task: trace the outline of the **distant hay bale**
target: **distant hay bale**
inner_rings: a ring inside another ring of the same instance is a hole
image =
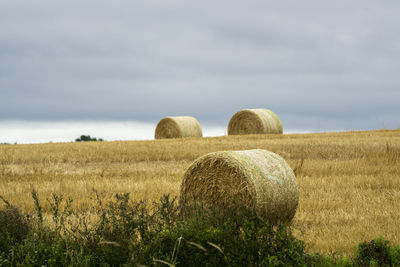
[[[156,127],[155,134],[155,139],[173,138],[192,137],[202,137],[202,130],[200,125],[198,121],[194,117],[188,116],[179,116],[175,117],[166,117],[160,120]]]
[[[228,129],[228,135],[256,134],[283,134],[282,124],[278,116],[273,112],[267,109],[245,109],[238,112],[233,115],[229,122]]]
[[[184,206],[194,204],[198,202],[205,206],[212,206],[231,203],[236,200],[256,210],[259,215],[266,218],[273,223],[280,221],[291,221],[295,214],[298,205],[299,193],[297,181],[293,171],[283,158],[276,154],[266,150],[254,149],[256,150],[232,151],[226,151],[214,152],[203,156],[194,161],[189,167],[184,175],[180,190],[180,197]]]

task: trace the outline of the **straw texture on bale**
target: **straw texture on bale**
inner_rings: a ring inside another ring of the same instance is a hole
[[[278,116],[273,112],[267,109],[245,109],[238,112],[233,115],[229,122],[228,129],[228,135],[256,134],[283,134],[282,124]]]
[[[155,139],[173,138],[192,137],[202,137],[202,130],[200,125],[198,121],[194,117],[188,116],[179,116],[175,117],[166,117],[160,120],[156,127],[155,134]]]
[[[276,154],[266,150],[254,149],[256,150],[232,151],[226,151],[214,152],[203,156],[194,161],[189,167],[184,175],[180,190],[180,197],[184,206],[199,203],[205,206],[225,205],[229,205],[235,200],[248,206],[255,209],[258,214],[273,223],[280,221],[291,221],[295,214],[298,205],[299,193],[297,181],[293,171],[283,158]]]

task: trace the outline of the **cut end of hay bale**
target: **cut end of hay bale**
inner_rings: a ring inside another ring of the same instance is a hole
[[[219,204],[242,203],[249,207],[254,208],[260,216],[264,217],[273,223],[280,221],[291,221],[295,214],[298,203],[299,193],[297,181],[292,170],[283,158],[276,154],[269,151],[256,149],[257,150],[231,151],[224,151],[211,153],[199,158],[192,163],[185,173],[181,186],[180,197],[183,205],[190,205],[198,203],[205,206],[214,206]]]
[[[198,121],[194,117],[188,116],[179,116],[175,117],[166,117],[160,120],[156,127],[155,134],[155,139],[175,138],[192,137],[202,137],[202,130],[200,125]]]
[[[282,134],[283,132],[282,124],[278,116],[273,112],[267,109],[246,109],[238,112],[233,115],[229,122],[228,129],[228,135],[258,134]]]

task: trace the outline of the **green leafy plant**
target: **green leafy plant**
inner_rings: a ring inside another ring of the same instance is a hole
[[[309,254],[305,252],[305,243],[292,235],[290,226],[283,224],[273,226],[257,215],[254,211],[239,203],[223,208],[205,208],[200,205],[182,207],[176,200],[168,195],[161,197],[159,201],[151,204],[144,201],[131,201],[128,194],[116,194],[112,201],[104,203],[101,195],[95,191],[98,204],[96,221],[89,226],[84,217],[78,217],[70,211],[71,199],[64,199],[63,195],[52,195],[49,200],[52,224],[47,225],[43,217],[43,213],[37,191],[31,190],[36,208],[36,215],[31,217],[22,214],[6,200],[0,196],[6,208],[0,210],[0,266],[13,266],[17,265],[30,266],[119,266],[123,265],[134,266],[348,266],[400,266],[400,249],[382,238],[359,244],[357,251],[353,258],[349,258],[332,255]],[[75,215],[74,220],[68,220],[71,215]]]
[[[6,256],[11,251],[14,246],[22,241],[28,234],[31,228],[29,216],[23,214],[15,207],[8,202],[4,197],[0,195],[0,199],[2,200],[6,207],[4,209],[0,209],[0,252],[4,252]]]
[[[391,246],[389,241],[381,237],[367,242],[363,242],[359,244],[357,249],[356,254],[354,261],[356,265],[361,266],[400,266],[400,248],[393,246]]]

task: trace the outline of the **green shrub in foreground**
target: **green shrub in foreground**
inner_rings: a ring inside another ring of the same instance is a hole
[[[354,259],[337,258],[316,254],[308,254],[304,252],[305,244],[291,235],[290,227],[285,225],[271,226],[251,210],[241,205],[235,205],[225,209],[206,210],[200,207],[191,207],[189,212],[182,213],[179,204],[168,196],[162,197],[159,202],[153,204],[150,214],[147,202],[129,202],[129,194],[117,194],[114,201],[104,204],[97,194],[99,200],[98,221],[90,228],[83,217],[77,225],[69,222],[68,217],[74,215],[68,211],[71,200],[63,201],[62,196],[54,196],[49,200],[54,223],[52,229],[42,222],[41,208],[36,192],[32,192],[37,210],[36,220],[28,220],[16,210],[10,211],[11,205],[0,211],[0,246],[0,266],[13,266],[17,265],[34,266],[118,266],[122,265],[133,266],[141,265],[152,266],[322,266],[400,266],[400,250],[381,238],[367,243],[360,243]],[[17,227],[6,227],[12,225],[10,218],[20,220]]]
[[[0,251],[5,255],[7,255],[12,247],[13,246],[23,241],[28,234],[30,230],[31,226],[28,217],[20,212],[17,208],[13,206],[9,203],[0,195],[0,199],[2,199],[6,205],[6,209],[0,209]]]
[[[294,238],[287,227],[283,226],[274,228],[260,218],[251,210],[242,207],[231,209],[222,214],[215,211],[203,212],[202,216],[194,216],[180,222],[174,228],[164,228],[156,235],[156,239],[148,244],[142,252],[145,260],[153,258],[172,263],[181,264],[185,266],[236,266],[263,265],[268,266],[301,265],[305,263],[304,250],[304,243]]]
[[[359,244],[355,256],[354,263],[359,266],[400,266],[400,248],[394,246],[390,246],[389,241],[385,240],[381,237],[375,240],[371,240],[370,242],[363,242]]]

